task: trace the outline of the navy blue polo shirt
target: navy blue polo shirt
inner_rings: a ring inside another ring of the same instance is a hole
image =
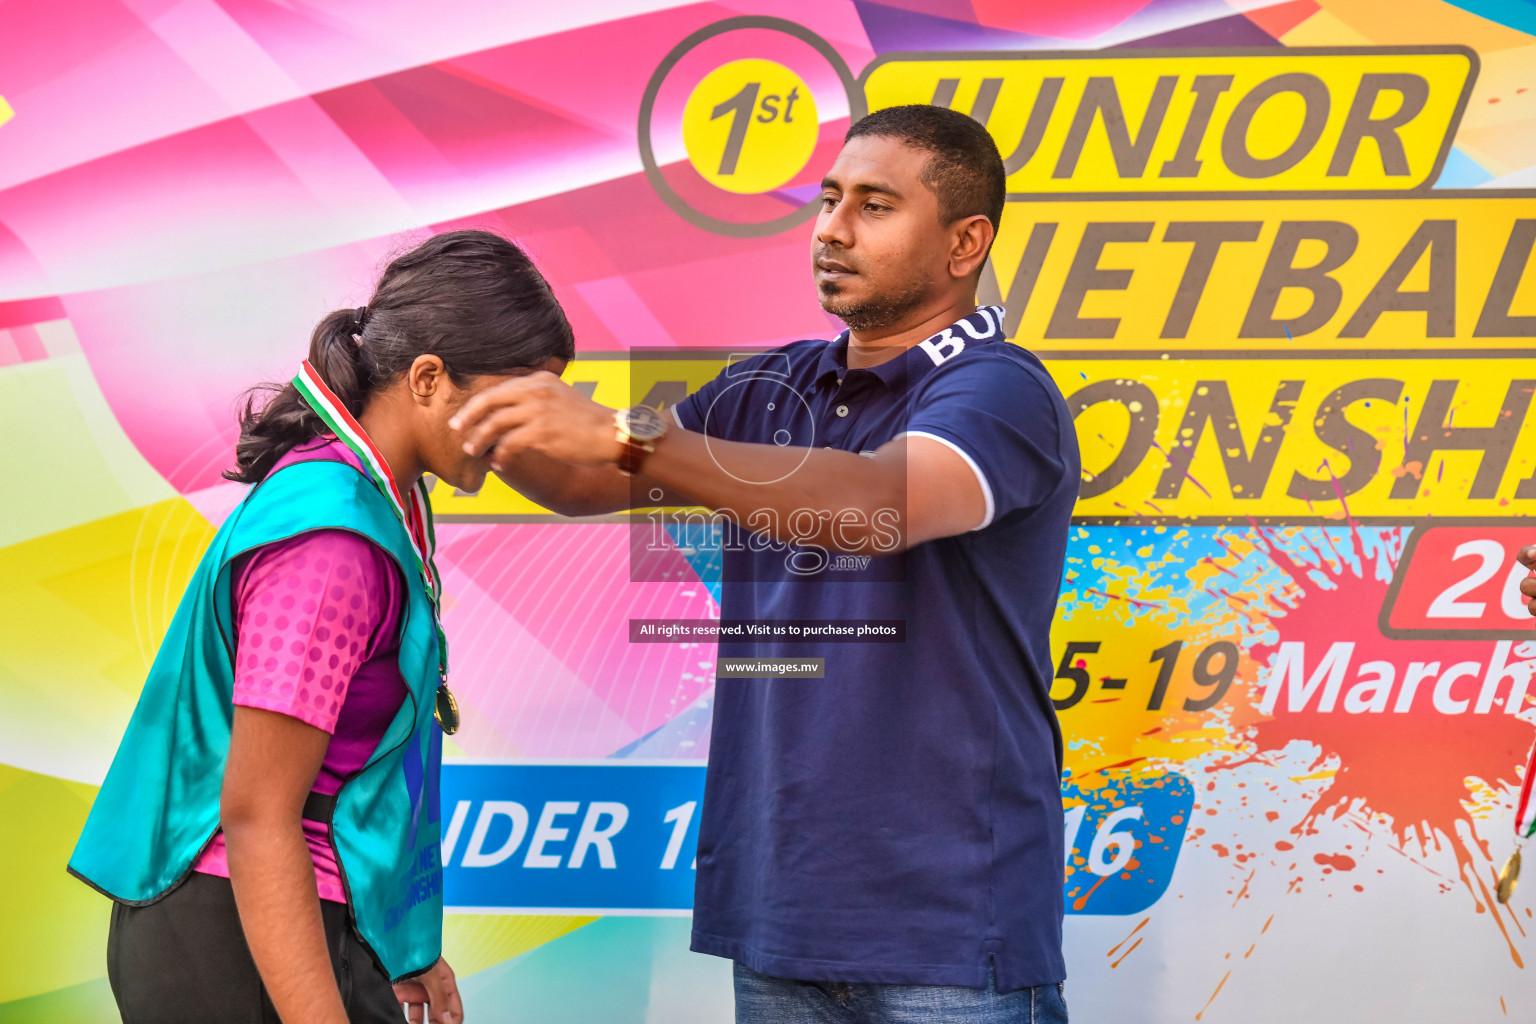
[[[809,980],[983,987],[992,957],[1000,991],[1061,981],[1064,856],[1060,731],[1048,693],[1053,675],[1048,638],[1059,591],[1079,472],[1075,432],[1061,393],[1036,357],[1002,338],[1002,309],[985,306],[938,334],[872,369],[847,369],[847,339],[802,341],[733,362],[714,380],[673,408],[682,427],[726,440],[872,452],[903,433],[931,438],[957,451],[975,471],[986,498],[986,520],[978,529],[867,562],[774,548],[730,525],[723,532],[722,619],[897,620],[905,623],[904,643],[721,641],[720,657],[823,657],[825,678],[719,680],[698,846],[692,949],[737,960],[768,975]]]

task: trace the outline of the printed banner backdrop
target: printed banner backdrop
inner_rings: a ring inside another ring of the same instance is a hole
[[[1536,9],[1526,0],[1083,0],[786,0],[774,3],[173,0],[23,0],[0,5],[0,764],[0,1022],[116,1021],[103,965],[108,903],[62,870],[195,559],[243,491],[219,477],[231,460],[236,395],[259,380],[288,377],[323,313],[362,302],[387,257],[436,229],[483,226],[519,239],[551,279],[575,326],[581,355],[566,377],[612,406],[634,394],[663,405],[714,375],[720,354],[836,333],[815,302],[806,250],[819,181],[851,117],[898,102],[935,102],[971,113],[995,134],[1009,171],[1010,201],[980,296],[1007,306],[1007,334],[1045,357],[1074,412],[1086,470],[1053,643],[1066,754],[1068,1001],[1081,1021],[1498,1021],[1530,1017],[1536,881],[1503,907],[1491,898],[1536,720],[1536,633],[1517,594],[1516,548],[1536,539],[1536,362]],[[463,730],[448,743],[443,799],[447,947],[475,1022],[701,1022],[730,1020],[729,965],[687,952],[693,855],[715,677],[710,643],[630,643],[629,620],[717,618],[718,563],[708,535],[677,537],[675,573],[632,583],[625,520],[563,521],[494,483],[477,496],[434,490]]]

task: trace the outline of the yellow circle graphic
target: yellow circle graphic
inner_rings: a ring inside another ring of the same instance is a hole
[[[750,194],[768,191],[788,183],[807,163],[815,148],[819,133],[817,110],[811,91],[796,73],[778,63],[761,59],[742,59],[718,67],[698,83],[686,102],[682,124],[683,141],[691,164],[708,182],[733,193]]]

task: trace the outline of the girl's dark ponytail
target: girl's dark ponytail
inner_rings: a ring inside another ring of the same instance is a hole
[[[321,320],[312,335],[308,358],[322,379],[354,417],[360,415],[372,390],[369,370],[364,365],[365,306],[358,310],[342,310],[331,313]]]
[[[248,391],[240,417],[241,434],[236,446],[234,468],[223,473],[226,479],[244,483],[256,483],[265,478],[279,458],[288,451],[327,432],[329,428],[307,404],[292,384],[267,383]],[[330,313],[319,322],[312,335],[308,359],[325,382],[354,416],[360,414],[367,397],[359,364],[359,344],[352,339],[354,310],[341,310]]]
[[[568,321],[548,285],[521,248],[490,232],[469,230],[438,234],[390,263],[366,307],[334,311],[322,319],[312,334],[308,358],[315,370],[353,416],[361,415],[371,395],[403,373],[420,354],[438,354],[456,382],[481,373],[501,375],[539,366],[553,357],[568,361],[574,357],[574,339]],[[244,399],[234,467],[223,476],[241,483],[259,483],[286,452],[329,431],[324,422],[311,410],[292,385],[269,383],[253,388]]]

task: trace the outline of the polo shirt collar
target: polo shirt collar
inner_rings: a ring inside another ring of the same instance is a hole
[[[860,372],[871,374],[894,392],[915,383],[950,356],[972,344],[1002,340],[1005,312],[1002,306],[991,305],[981,307],[894,358]],[[842,379],[848,374],[847,355],[850,331],[845,330],[822,349],[815,376],[816,385],[822,385]]]

